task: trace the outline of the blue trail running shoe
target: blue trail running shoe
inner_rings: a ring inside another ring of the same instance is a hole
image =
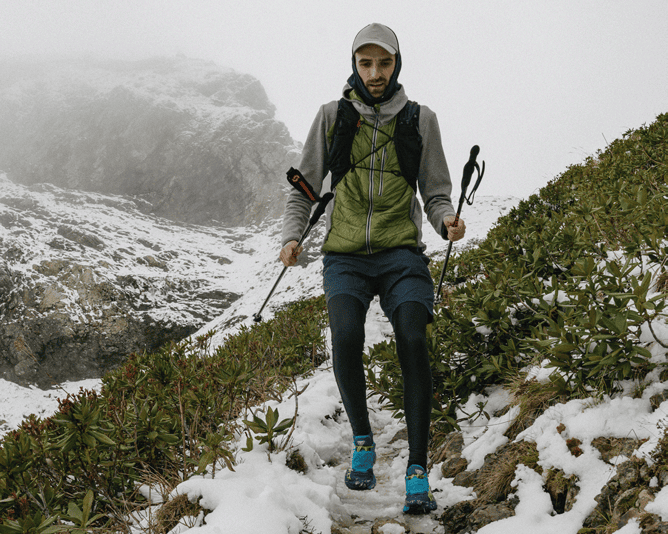
[[[372,435],[367,435],[363,436],[354,436],[354,446],[351,469],[347,470],[345,476],[345,483],[348,488],[352,490],[369,490],[376,486],[376,479],[373,473],[373,467],[376,457],[375,450],[375,446]]]
[[[426,514],[437,509],[437,504],[430,490],[426,470],[418,465],[411,465],[407,470],[405,479],[406,485],[406,498],[403,512],[409,514]]]

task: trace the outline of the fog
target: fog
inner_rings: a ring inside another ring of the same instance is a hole
[[[256,1],[154,0],[64,0],[34,1],[0,2],[0,57],[93,55],[129,59],[178,54],[205,59],[258,77],[295,140],[304,141],[319,105],[338,98],[351,69],[350,50],[355,33],[369,22],[381,22],[393,28],[398,35],[403,61],[400,79],[410,98],[433,109],[439,117],[444,146],[458,194],[461,169],[473,144],[479,145],[488,170],[479,194],[509,194],[521,197],[530,195],[572,164],[579,163],[630,129],[652,122],[658,114],[668,112],[668,2],[664,0],[572,0],[492,2],[426,1],[345,1],[330,2],[291,0]]]

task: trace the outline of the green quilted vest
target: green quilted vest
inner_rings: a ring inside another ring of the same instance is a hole
[[[401,174],[393,138],[397,117],[381,128],[361,117],[361,122],[352,144],[351,159],[356,162],[355,168],[349,171],[335,187],[335,196],[330,228],[323,247],[323,251],[348,253],[369,254],[400,246],[417,247],[418,230],[410,217],[414,191]],[[333,127],[328,134],[330,144],[333,134]]]

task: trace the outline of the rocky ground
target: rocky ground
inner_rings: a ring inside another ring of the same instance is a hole
[[[99,377],[134,351],[155,349],[168,341],[183,339],[214,318],[239,297],[229,270],[230,262],[253,254],[245,243],[253,227],[228,230],[178,223],[143,213],[144,202],[126,197],[75,192],[44,184],[27,187],[15,184],[0,175],[0,377],[25,385],[32,383],[44,387],[64,381]]]

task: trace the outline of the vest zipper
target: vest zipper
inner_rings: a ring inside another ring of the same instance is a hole
[[[366,226],[366,248],[367,254],[372,254],[373,250],[371,246],[371,223],[374,209],[374,205],[373,201],[374,197],[374,177],[376,165],[375,164],[375,151],[377,142],[377,138],[379,126],[379,118],[380,116],[378,111],[376,111],[375,125],[373,131],[371,147],[372,151],[372,155],[370,159],[369,182],[369,207]]]
[[[379,189],[378,196],[382,196],[384,188],[384,170],[386,162],[387,148],[385,147],[382,151],[381,155],[381,159],[379,175]]]

